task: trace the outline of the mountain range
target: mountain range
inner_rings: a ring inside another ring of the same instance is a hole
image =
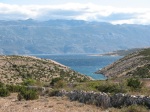
[[[9,21],[1,20],[0,23],[0,54],[7,54],[5,55],[12,54],[66,54],[89,53],[104,53],[117,50],[120,50],[133,48],[148,47],[150,46],[150,38],[149,40],[150,34],[149,36],[150,30],[150,25],[138,25],[134,24],[130,25],[129,24],[115,25],[107,23],[97,22],[90,22],[79,20],[56,20],[42,21],[38,21],[30,19],[26,20],[21,20]]]

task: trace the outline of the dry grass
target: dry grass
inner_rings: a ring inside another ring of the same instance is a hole
[[[87,105],[77,102],[71,102],[65,97],[42,97],[37,100],[29,101],[18,101],[17,99],[17,95],[16,93],[12,93],[11,96],[3,98],[0,97],[0,112],[104,112],[105,110],[102,111],[102,109],[93,105]]]

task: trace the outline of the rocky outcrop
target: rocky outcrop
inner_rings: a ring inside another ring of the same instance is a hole
[[[55,95],[58,96],[66,96],[72,101],[78,101],[82,103],[88,104],[92,104],[96,105],[100,107],[106,108],[111,107],[115,107],[120,108],[118,107],[133,105],[131,104],[143,105],[148,106],[146,107],[150,108],[150,97],[146,96],[141,96],[143,95],[138,96],[126,94],[120,93],[118,93],[114,95],[106,94],[107,93],[95,92],[77,91],[76,90],[69,92],[68,92],[64,90],[60,91]]]

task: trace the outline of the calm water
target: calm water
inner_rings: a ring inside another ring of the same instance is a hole
[[[42,58],[51,59],[63,64],[70,67],[72,69],[88,76],[90,76],[95,79],[105,79],[104,75],[98,74],[93,73],[100,69],[107,65],[108,65],[122,57],[118,56],[97,56],[81,55],[35,55],[38,57]]]

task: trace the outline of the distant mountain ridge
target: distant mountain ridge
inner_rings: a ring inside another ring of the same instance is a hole
[[[118,50],[141,47],[149,47],[150,45],[149,33],[150,31],[150,25],[129,25],[125,24],[121,25],[113,25],[108,23],[94,22],[90,22],[79,20],[57,20],[41,21],[37,21],[30,19],[27,20],[9,21],[0,20],[0,54],[67,54],[76,53],[74,54],[81,53],[103,53]]]

